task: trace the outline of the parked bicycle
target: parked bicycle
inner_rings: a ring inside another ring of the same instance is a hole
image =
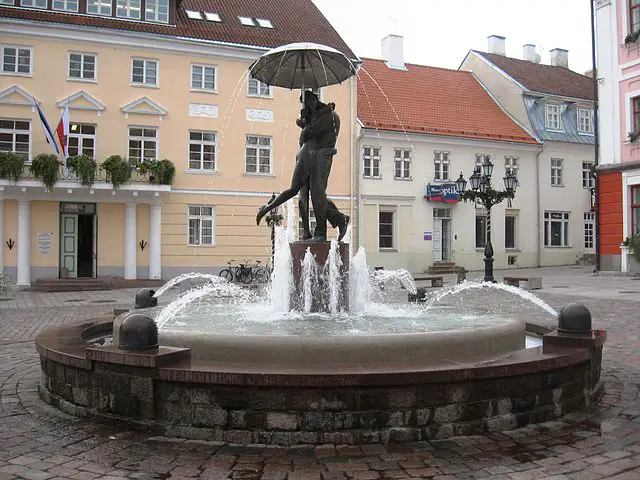
[[[13,277],[11,273],[9,272],[0,271],[0,294],[5,295],[7,295],[9,292]]]
[[[228,268],[222,270],[219,274],[219,276],[225,278],[229,282],[233,281],[235,277],[236,281],[248,284],[252,282],[254,278],[253,267],[249,266],[247,260],[245,260],[245,263],[241,263],[237,266],[232,265],[233,261],[227,262],[229,266]]]
[[[266,283],[269,281],[271,274],[271,270],[270,266],[264,267],[260,265],[261,261],[256,261],[256,265],[253,274],[256,281],[260,283]]]

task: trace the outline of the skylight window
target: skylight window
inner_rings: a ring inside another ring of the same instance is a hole
[[[265,28],[273,28],[273,26],[270,20],[266,19],[255,18],[259,26]]]
[[[202,20],[203,18],[200,12],[199,11],[185,10],[186,13],[188,18],[191,19],[197,19]]]
[[[242,25],[249,26],[256,26],[253,20],[253,18],[249,17],[243,17],[239,16],[238,18],[240,21]]]
[[[205,16],[208,21],[217,22],[221,22],[221,18],[219,14],[217,13],[215,13],[205,12]]]

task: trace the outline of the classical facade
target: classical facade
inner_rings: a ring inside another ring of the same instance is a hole
[[[91,1],[7,0],[0,2],[0,152],[17,152],[27,162],[19,179],[0,178],[0,267],[14,274],[19,285],[28,285],[39,278],[120,276],[126,278],[168,278],[184,271],[215,271],[233,260],[268,261],[270,254],[269,228],[254,224],[258,207],[289,184],[298,142],[299,92],[270,87],[248,77],[248,66],[269,48],[301,40],[326,44],[356,58],[311,1],[282,0],[277,3],[241,1],[223,2],[188,0]],[[328,192],[344,212],[350,213],[356,97],[355,80],[322,90],[323,99],[334,102],[343,122]],[[29,168],[37,154],[53,152],[43,133],[36,103],[55,131],[63,110],[68,106],[70,125],[68,138],[69,156],[88,155],[98,166],[95,180],[85,185],[67,165],[61,152],[57,182],[48,186]],[[130,178],[116,188],[103,162],[112,155],[121,155],[134,168]],[[162,181],[140,167],[144,162],[170,159],[176,174]]]
[[[640,273],[640,264],[634,262],[628,254],[628,249],[621,245],[626,238],[640,234],[640,31],[640,3],[630,0],[596,0],[595,5],[598,75],[600,164],[598,168],[599,216],[599,248],[602,270],[623,271],[629,273]]]
[[[470,203],[461,203],[454,183],[461,171],[467,179],[475,167],[489,157],[494,165],[493,186],[502,190],[505,173],[511,170],[520,179],[516,199],[508,205],[507,201],[492,209],[492,242],[496,255],[496,268],[521,267],[537,265],[537,241],[529,232],[536,220],[535,198],[536,157],[541,148],[539,142],[507,115],[471,73],[404,63],[401,37],[392,34],[384,39],[382,45],[383,60],[363,59],[358,85],[358,116],[359,124],[357,173],[360,244],[365,247],[370,265],[391,268],[405,268],[413,272],[420,272],[430,267],[453,268],[454,264],[469,269],[481,269],[486,238],[486,212]]]
[[[532,184],[533,195],[523,200],[534,209],[534,214],[526,223],[524,235],[536,244],[537,258],[533,265],[544,266],[592,262],[595,257],[595,180],[593,174],[595,163],[594,106],[594,83],[592,78],[569,70],[568,51],[559,48],[551,50],[550,64],[542,64],[534,45],[523,45],[523,59],[505,57],[505,38],[491,35],[488,52],[469,51],[459,69],[473,73],[500,106],[520,125],[542,144],[536,155],[527,181]]]

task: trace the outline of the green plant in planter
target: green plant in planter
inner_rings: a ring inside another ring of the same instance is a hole
[[[635,260],[640,263],[640,234],[637,234],[631,237],[627,237],[623,243],[623,245],[628,246],[630,252]]]
[[[16,182],[22,178],[24,166],[24,157],[18,154],[11,152],[0,152],[0,178],[5,179],[12,180]]]
[[[636,31],[628,34],[625,38],[624,43],[626,46],[630,46],[629,45],[637,42],[640,38],[640,30]]]
[[[71,170],[80,180],[83,186],[90,186],[95,182],[97,167],[96,162],[87,155],[79,155],[77,156],[67,158],[66,164]]]
[[[131,167],[127,161],[122,157],[118,155],[112,155],[105,160],[102,164],[102,168],[106,171],[108,179],[113,185],[115,189],[129,180],[131,176]]]
[[[628,135],[629,142],[634,144],[638,142],[639,139],[640,141],[640,129],[639,131],[629,132]]]
[[[52,188],[58,179],[59,172],[59,168],[62,164],[54,154],[44,154],[44,153],[36,156],[29,167],[30,172],[35,175],[35,177],[40,179],[45,186],[50,189]]]
[[[170,160],[164,159],[157,162],[155,166],[154,177],[154,182],[159,184],[166,185],[171,185],[176,172],[174,164]]]

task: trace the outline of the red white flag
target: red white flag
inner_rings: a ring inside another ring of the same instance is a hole
[[[69,124],[69,117],[68,104],[66,104],[60,121],[57,127],[56,132],[65,158],[68,157],[68,146]]]

